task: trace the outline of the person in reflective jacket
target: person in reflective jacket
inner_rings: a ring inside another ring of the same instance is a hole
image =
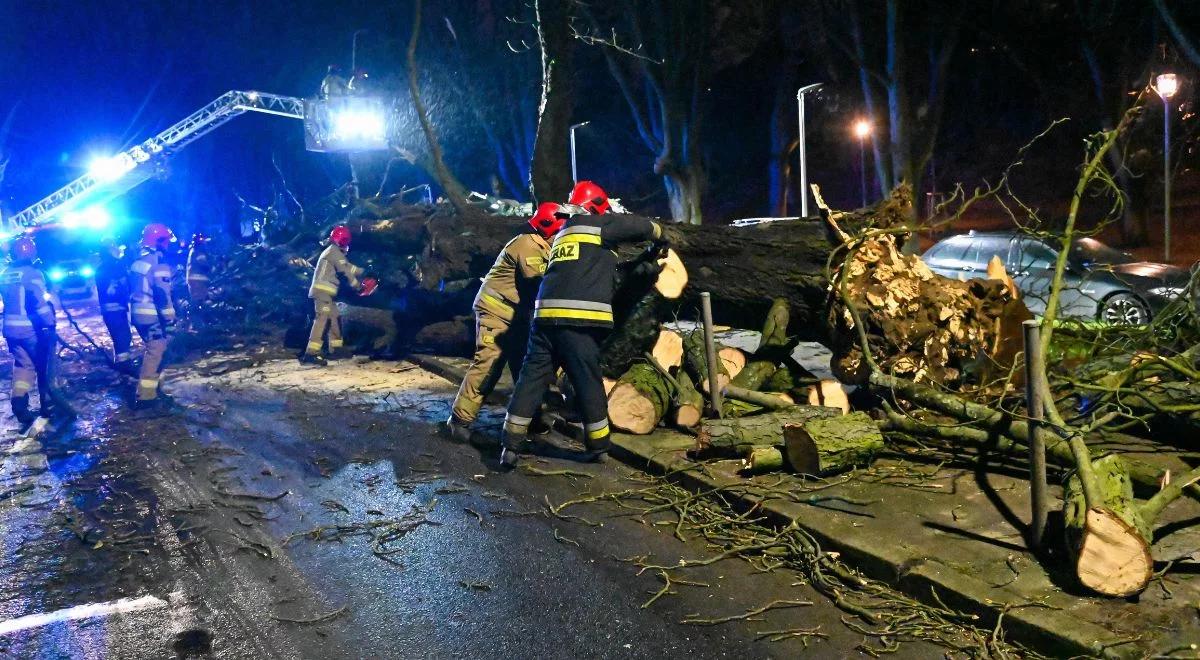
[[[621,244],[662,239],[662,229],[657,223],[638,217],[606,215],[609,205],[607,196],[600,187],[590,181],[580,181],[572,193],[570,201],[581,213],[570,218],[552,242],[548,266],[536,299],[528,350],[506,415],[501,463],[508,467],[516,466],[520,454],[529,451],[528,432],[545,392],[555,375],[557,367],[561,366],[574,390],[584,426],[584,441],[591,458],[598,458],[610,448],[607,402],[599,363],[601,343],[613,326],[612,300],[617,260],[615,248]]]
[[[150,223],[143,230],[140,255],[130,266],[128,278],[132,322],[145,346],[134,401],[135,408],[147,407],[159,398],[160,375],[163,367],[163,358],[176,324],[176,313],[171,292],[171,285],[174,269],[165,261],[164,254],[175,237],[169,228],[159,223]]]
[[[102,239],[102,248],[100,252],[100,261],[96,270],[95,279],[98,301],[104,323],[112,341],[114,354],[114,363],[117,370],[131,376],[135,375],[131,351],[132,333],[129,315],[129,306],[128,265],[125,259],[125,247],[110,237]]]
[[[473,423],[486,396],[492,392],[506,363],[516,380],[524,358],[534,299],[546,268],[552,238],[562,228],[568,215],[563,207],[553,201],[540,204],[524,230],[506,244],[483,281],[474,301],[476,321],[476,349],[454,401],[446,427],[453,439],[465,442],[470,436],[469,426]]]
[[[39,394],[40,414],[46,418],[55,414],[59,397],[54,390],[54,374],[53,363],[57,343],[55,310],[43,274],[35,265],[37,257],[36,246],[32,238],[22,236],[14,241],[10,249],[12,262],[3,273],[0,288],[4,302],[3,323],[3,336],[13,357],[12,382],[10,401],[14,416],[20,425],[27,426],[36,420],[29,407],[29,395],[36,382]]]
[[[347,255],[351,240],[351,233],[347,227],[339,225],[330,232],[330,245],[323,251],[318,259],[308,294],[314,305],[314,320],[304,353],[299,358],[301,363],[325,365],[327,361],[321,353],[327,329],[329,353],[336,355],[341,352],[344,344],[341,332],[340,317],[334,300],[339,288],[339,276],[345,278],[350,286],[361,291],[366,281],[360,282],[359,278],[365,271],[349,262]]]

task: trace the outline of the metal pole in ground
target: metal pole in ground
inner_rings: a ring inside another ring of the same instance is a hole
[[[1029,448],[1029,455],[1031,467],[1030,484],[1030,494],[1032,514],[1029,537],[1029,548],[1040,549],[1046,525],[1047,507],[1047,482],[1045,444],[1038,430],[1044,414],[1045,401],[1041,375],[1045,367],[1044,357],[1040,350],[1040,322],[1036,320],[1028,320],[1023,323],[1025,350],[1025,369],[1026,391],[1030,433]]]
[[[723,406],[721,389],[718,380],[719,371],[713,333],[713,327],[711,301],[710,292],[701,292],[701,298],[702,314],[706,359],[708,371],[710,402],[716,417],[723,417]]]

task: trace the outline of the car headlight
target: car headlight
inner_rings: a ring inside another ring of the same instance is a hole
[[[89,265],[83,265],[79,271],[81,276],[88,278],[94,276],[95,272],[93,267]]]
[[[60,268],[53,268],[48,271],[47,275],[49,279],[53,282],[57,282],[61,281],[65,278],[67,274],[64,269]]]
[[[1185,287],[1181,286],[1163,286],[1150,289],[1149,293],[1157,296],[1171,298],[1177,297],[1183,294]]]

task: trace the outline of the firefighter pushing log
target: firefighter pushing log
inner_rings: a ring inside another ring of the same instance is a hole
[[[299,359],[301,363],[325,366],[327,362],[321,351],[328,331],[328,347],[330,355],[336,357],[341,354],[344,343],[341,332],[339,312],[334,302],[340,284],[339,277],[344,277],[349,285],[358,290],[360,296],[371,295],[378,284],[374,278],[367,277],[360,282],[359,277],[364,273],[363,269],[349,262],[347,255],[351,240],[351,233],[347,227],[339,225],[332,230],[329,237],[330,244],[321,254],[316,265],[308,294],[314,305],[314,320],[305,350]]]
[[[558,366],[562,366],[572,386],[584,427],[584,442],[591,458],[598,458],[610,448],[607,402],[600,364],[600,345],[613,326],[612,300],[617,259],[614,249],[621,244],[662,239],[662,229],[657,223],[641,218],[605,215],[610,208],[606,193],[592,182],[580,181],[572,192],[569,202],[587,213],[571,217],[554,240],[546,273],[537,296],[529,346],[506,417],[501,463],[509,468],[517,465],[520,454],[529,451],[528,430]]]

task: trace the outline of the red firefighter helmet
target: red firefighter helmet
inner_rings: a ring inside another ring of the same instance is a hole
[[[37,250],[35,242],[31,237],[26,236],[22,236],[14,240],[11,247],[11,255],[14,261],[31,261],[37,258]]]
[[[165,247],[164,243],[174,240],[175,238],[172,232],[166,225],[159,223],[152,223],[144,226],[142,237],[142,246],[146,248],[157,249],[161,249]]]
[[[351,234],[349,229],[343,225],[338,225],[331,230],[329,238],[332,243],[344,249],[349,247],[351,240]]]
[[[539,234],[548,239],[561,230],[569,215],[561,205],[553,202],[542,202],[538,207],[534,215],[530,218],[529,223]]]
[[[605,214],[610,208],[608,196],[604,190],[596,184],[590,181],[579,181],[573,189],[568,200],[570,204],[581,206],[592,214]]]

